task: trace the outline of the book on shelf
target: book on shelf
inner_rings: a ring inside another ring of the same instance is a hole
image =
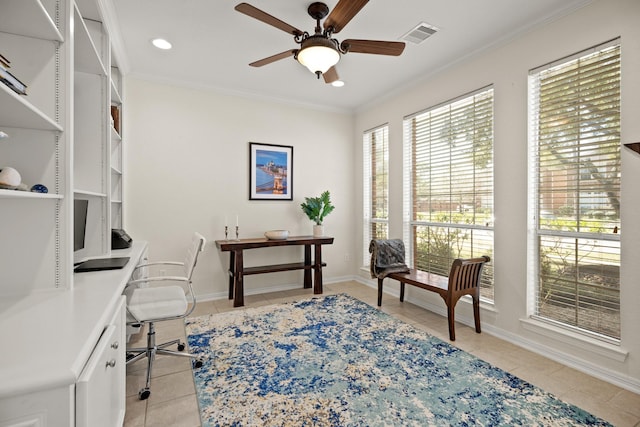
[[[12,74],[2,65],[0,65],[0,80],[16,92],[23,95],[26,95],[27,86],[18,79]]]
[[[119,135],[120,133],[120,114],[118,106],[112,104],[111,109],[111,113],[112,123],[115,130]]]

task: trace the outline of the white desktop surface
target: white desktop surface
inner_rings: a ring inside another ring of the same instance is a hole
[[[86,362],[110,318],[137,263],[146,248],[146,242],[134,242],[132,248],[112,251],[111,257],[131,257],[129,263],[123,269],[74,274],[74,289],[66,289],[34,292],[27,295],[0,298],[0,334],[4,347],[0,352],[0,398],[19,395],[37,390],[50,389],[74,384],[79,377]],[[123,351],[126,343],[121,344]]]

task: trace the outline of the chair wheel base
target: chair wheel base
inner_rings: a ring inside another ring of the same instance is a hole
[[[192,363],[194,368],[199,368],[203,366],[203,361],[199,359],[194,359]]]
[[[184,351],[185,347],[185,344],[183,343],[178,343],[177,347],[178,351]]]
[[[144,400],[148,399],[151,393],[149,388],[144,388],[140,390],[138,396],[139,394],[139,400]]]

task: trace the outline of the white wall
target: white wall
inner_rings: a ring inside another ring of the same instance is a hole
[[[330,189],[335,211],[324,220],[325,234],[336,237],[334,244],[323,248],[323,259],[328,265],[323,271],[326,283],[353,274],[354,268],[344,257],[348,254],[352,260],[355,248],[351,230],[354,226],[354,187],[352,168],[355,153],[352,148],[353,119],[350,115],[312,110],[270,102],[259,101],[202,90],[173,86],[129,77],[126,81],[124,131],[126,161],[125,168],[125,228],[134,239],[148,240],[152,260],[181,260],[193,232],[199,230],[209,241],[194,274],[194,287],[201,298],[226,297],[228,290],[227,274],[229,252],[219,253],[213,241],[223,239],[225,215],[230,224],[230,237],[234,237],[235,216],[239,215],[240,237],[259,237],[269,229],[288,229],[292,235],[312,235],[312,223],[302,212],[299,206],[306,196],[315,196]],[[250,201],[248,184],[249,166],[249,142],[255,142],[293,146],[293,201]],[[245,252],[245,266],[302,261],[302,247],[251,250]],[[302,284],[302,271],[251,276],[245,277],[245,295],[267,287],[274,288]]]
[[[451,67],[376,105],[364,108],[357,114],[354,139],[358,141],[364,130],[388,122],[390,127],[390,232],[393,237],[402,237],[402,117],[491,84],[494,88],[495,104],[494,152],[495,168],[495,307],[483,306],[482,319],[485,330],[636,391],[640,391],[640,308],[639,263],[633,260],[640,259],[640,224],[637,220],[640,203],[637,185],[640,174],[640,156],[624,148],[622,158],[622,267],[621,271],[622,337],[621,346],[603,345],[596,341],[567,336],[554,330],[522,322],[527,316],[527,78],[531,69],[620,36],[622,40],[622,143],[640,141],[640,28],[637,24],[640,13],[640,3],[636,0],[601,0],[515,40]],[[413,288],[409,290],[408,299],[444,313],[442,301],[435,295]],[[459,315],[471,321],[469,304],[463,302]],[[359,204],[362,184],[357,173]],[[361,278],[368,280],[367,272],[360,271]],[[361,153],[357,151],[357,164],[361,163]],[[428,42],[421,48],[428,54]],[[359,251],[364,250],[358,235]]]

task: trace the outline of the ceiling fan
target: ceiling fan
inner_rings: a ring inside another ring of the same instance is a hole
[[[291,56],[319,77],[322,75],[326,83],[332,83],[340,79],[335,66],[340,59],[341,55],[349,52],[360,53],[399,56],[405,48],[405,43],[400,42],[354,39],[347,39],[340,42],[332,36],[342,30],[350,21],[370,0],[339,0],[331,12],[326,4],[319,2],[312,3],[308,8],[307,12],[316,22],[314,34],[302,31],[259,9],[247,3],[241,3],[236,6],[235,10],[293,35],[296,43],[301,46],[297,49],[291,49],[254,62],[248,65],[255,67],[260,67]],[[326,17],[323,24],[321,28],[321,20]]]

